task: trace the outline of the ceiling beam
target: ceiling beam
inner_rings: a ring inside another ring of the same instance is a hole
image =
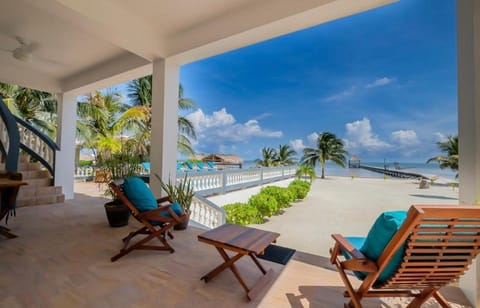
[[[202,25],[198,25],[167,39],[168,57],[175,57],[179,63],[184,64],[263,41],[282,35],[334,20],[340,18],[398,1],[398,0],[299,0],[294,1],[286,0],[255,1],[255,8],[247,7],[225,15]],[[252,9],[263,14],[251,15]],[[249,23],[241,22],[249,19]]]
[[[125,10],[121,5],[105,0],[26,0],[38,8],[48,12],[52,15],[67,20],[87,32],[91,35],[150,61],[163,57],[165,53],[165,49],[163,44],[152,28],[140,17]]]
[[[122,55],[111,60],[83,71],[62,81],[61,84],[63,92],[72,91],[79,91],[83,94],[99,89],[105,88],[150,74],[152,71],[152,63],[135,55],[128,53]]]

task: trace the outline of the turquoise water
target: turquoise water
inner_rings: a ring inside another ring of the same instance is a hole
[[[432,163],[428,164],[422,163],[399,163],[400,171],[415,173],[430,176],[434,175],[454,181],[457,172],[454,172],[449,169],[445,169],[443,170],[439,168],[437,163]],[[343,168],[329,161],[327,161],[325,169],[325,176],[348,176],[376,178],[383,178],[383,174],[369,171],[364,169],[354,168]],[[379,167],[384,168],[384,162],[361,162],[364,165]],[[243,166],[243,168],[250,168],[255,167],[255,163],[252,161],[246,161]],[[388,169],[395,169],[393,163],[387,163],[386,164]],[[321,170],[318,166],[315,173],[319,176],[321,175]]]

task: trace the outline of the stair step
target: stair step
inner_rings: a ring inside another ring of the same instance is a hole
[[[61,195],[50,195],[34,197],[22,199],[17,199],[16,203],[17,207],[19,207],[41,205],[49,204],[62,203],[64,202],[64,196],[63,194]]]
[[[42,170],[42,166],[40,163],[36,162],[24,162],[18,164],[18,168],[17,168],[19,172],[24,171]]]
[[[50,186],[52,185],[53,179],[51,178],[36,178],[34,179],[24,179],[23,181],[27,183],[30,186]]]
[[[23,178],[23,180],[32,179],[47,178],[51,178],[50,172],[47,170],[32,170],[30,171],[21,171]]]
[[[18,162],[21,163],[26,163],[30,162],[30,156],[28,155],[23,154],[19,156],[19,158]]]
[[[61,186],[22,186],[19,191],[17,198],[17,206],[27,206],[47,204],[58,203],[63,203],[65,199]]]
[[[34,197],[38,195],[61,195],[62,193],[62,187],[60,186],[33,186],[27,185],[25,186],[21,186],[17,198],[29,198]]]

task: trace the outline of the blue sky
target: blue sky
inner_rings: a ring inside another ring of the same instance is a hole
[[[454,0],[402,0],[397,3],[267,41],[180,67],[180,79],[186,96],[195,100],[199,109],[187,116],[196,125],[198,136],[194,149],[201,153],[236,153],[246,160],[260,158],[262,147],[277,147],[281,144],[288,144],[294,147],[301,156],[302,147],[313,146],[316,133],[330,131],[343,139],[350,154],[360,156],[363,161],[380,161],[425,162],[428,158],[439,154],[435,142],[444,139],[446,135],[457,133],[456,26]]]

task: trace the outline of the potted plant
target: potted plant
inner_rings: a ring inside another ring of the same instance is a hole
[[[192,200],[194,195],[193,185],[192,185],[190,179],[189,181],[186,174],[184,178],[178,185],[174,185],[169,179],[168,183],[164,183],[156,173],[155,175],[160,182],[162,188],[167,194],[172,203],[178,203],[181,209],[182,213],[182,222],[174,226],[174,229],[179,230],[183,230],[187,228],[189,221],[191,213],[190,209]]]
[[[108,175],[109,181],[114,181],[138,174],[140,163],[140,159],[138,156],[128,152],[113,153],[107,157],[99,159],[98,168]],[[108,187],[105,192],[105,195],[110,197],[112,200],[104,204],[106,214],[110,227],[121,227],[127,225],[130,215],[130,211],[116,196],[112,190]]]

